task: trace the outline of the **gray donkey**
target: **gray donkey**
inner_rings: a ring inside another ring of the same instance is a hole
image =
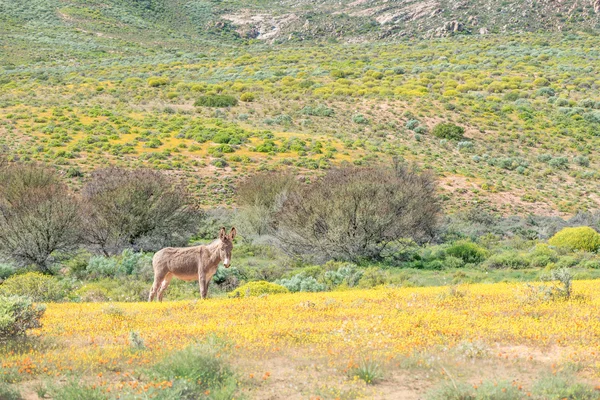
[[[153,258],[154,281],[149,296],[150,303],[157,296],[158,300],[162,301],[163,296],[173,276],[188,281],[198,280],[202,299],[206,299],[210,280],[216,272],[221,260],[226,268],[230,266],[233,241],[236,235],[236,229],[232,228],[228,236],[224,227],[219,231],[219,238],[210,244],[184,248],[165,248],[157,252]]]

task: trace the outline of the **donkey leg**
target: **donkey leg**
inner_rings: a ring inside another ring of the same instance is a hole
[[[150,291],[148,301],[150,302],[155,298],[160,287],[162,282],[167,274],[167,272],[164,273],[160,272],[155,272],[154,281]]]
[[[204,276],[200,276],[199,279],[199,287],[202,299],[206,299],[207,297],[207,286],[206,279]]]
[[[151,302],[152,302],[155,297],[160,285],[160,283],[161,281],[156,278],[158,277],[155,277],[153,284],[150,291],[148,301]]]
[[[173,275],[170,273],[164,277],[164,278],[158,292],[158,299],[161,303],[164,295],[164,293],[168,287]]]

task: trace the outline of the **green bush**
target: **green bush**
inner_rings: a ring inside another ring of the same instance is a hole
[[[156,87],[163,86],[169,83],[169,79],[165,77],[151,77],[153,78],[149,78],[147,82],[150,87]]]
[[[241,286],[229,294],[229,297],[238,297],[259,296],[267,294],[274,294],[289,293],[289,290],[285,287],[281,285],[265,281],[254,281]]]
[[[23,399],[23,398],[18,391],[10,386],[6,383],[2,382],[0,382],[0,399],[5,400],[19,400]]]
[[[243,102],[252,102],[255,100],[255,96],[253,93],[249,92],[245,92],[241,94],[240,99]]]
[[[462,140],[464,137],[464,132],[465,132],[464,128],[458,126],[454,124],[448,123],[440,123],[433,128],[432,133],[436,137],[444,139],[457,140]]]
[[[101,388],[84,385],[80,380],[74,379],[61,386],[53,385],[49,388],[49,392],[54,399],[73,400],[107,400],[109,397],[105,394]]]
[[[15,273],[15,269],[11,265],[5,264],[0,264],[0,280],[6,279]]]
[[[318,282],[314,277],[305,275],[304,273],[300,273],[295,275],[289,279],[283,279],[276,281],[276,283],[287,288],[291,292],[318,292],[327,290],[324,284]]]
[[[325,283],[329,289],[333,289],[339,286],[343,285],[349,287],[353,287],[357,286],[363,274],[363,270],[359,269],[356,265],[349,263],[344,263],[336,270],[332,270],[325,272],[323,279]]]
[[[529,262],[531,267],[536,267],[542,268],[558,260],[558,254],[551,248],[547,244],[539,243],[534,248],[528,255]]]
[[[12,276],[4,281],[0,288],[0,296],[26,296],[31,297],[33,301],[43,302],[48,301],[58,301],[63,299],[67,293],[66,289],[57,278],[37,272],[31,272]]]
[[[223,350],[222,346],[206,343],[190,346],[180,351],[171,354],[148,370],[148,376],[157,381],[173,381],[173,387],[168,391],[174,395],[170,398],[191,399],[205,398],[208,391],[211,399],[233,399],[237,391],[237,382],[235,374],[221,354]]]
[[[600,246],[600,234],[590,227],[584,226],[577,227],[565,228],[555,234],[548,242],[550,245],[571,250],[581,250],[593,252],[598,250]]]
[[[357,286],[361,288],[371,288],[383,285],[388,282],[388,276],[384,271],[377,267],[370,267],[365,269],[362,276],[358,282]]]
[[[3,341],[25,335],[28,329],[36,328],[40,326],[40,319],[43,315],[45,311],[45,305],[34,305],[31,298],[23,296],[0,296],[0,341]]]
[[[521,254],[513,251],[503,251],[505,252],[498,253],[491,256],[485,261],[483,265],[488,268],[497,269],[521,269],[529,267],[529,260]]]
[[[462,259],[466,263],[476,263],[483,262],[487,257],[488,253],[485,249],[473,242],[466,240],[462,240],[454,243],[445,251],[447,255],[455,257]]]
[[[574,382],[573,376],[555,375],[549,375],[542,378],[534,385],[533,392],[544,399],[566,399],[589,400],[598,399],[598,395],[590,385]]]
[[[97,256],[91,257],[84,271],[79,271],[77,276],[81,278],[93,279],[110,278],[128,276],[133,276],[145,280],[149,280],[153,278],[152,261],[152,254],[148,253],[136,252],[130,249],[126,249],[118,256],[109,257]]]
[[[207,95],[199,98],[195,101],[194,106],[213,107],[219,108],[224,107],[236,106],[238,104],[238,100],[234,97],[229,95]]]

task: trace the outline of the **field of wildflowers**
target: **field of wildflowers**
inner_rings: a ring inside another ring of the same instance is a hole
[[[575,281],[571,300],[542,301],[530,285],[520,283],[478,284],[453,287],[405,288],[286,294],[257,297],[152,303],[79,303],[49,304],[40,329],[35,330],[26,342],[6,345],[2,348],[1,379],[25,390],[35,382],[65,382],[77,375],[106,396],[118,396],[126,390],[135,398],[145,392],[151,397],[170,388],[174,382],[167,380],[156,382],[144,377],[144,370],[175,352],[210,338],[218,338],[224,344],[223,353],[237,372],[243,398],[348,398],[386,396],[386,385],[406,388],[406,398],[416,398],[437,385],[460,379],[477,388],[478,382],[491,379],[511,382],[525,398],[541,373],[556,374],[566,370],[575,373],[577,379],[597,384],[600,380],[600,294],[598,281]],[[366,362],[383,371],[381,385],[368,385],[348,372]]]

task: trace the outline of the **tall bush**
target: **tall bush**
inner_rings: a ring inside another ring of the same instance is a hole
[[[597,251],[600,246],[600,234],[593,228],[586,226],[565,228],[558,232],[552,237],[549,239],[548,243],[553,246],[566,248],[572,250]]]
[[[383,260],[387,246],[401,238],[409,238],[422,243],[435,235],[440,210],[435,181],[431,175],[402,167],[395,169],[381,168],[356,168],[348,167],[330,170],[322,179],[306,187],[298,187],[291,191],[274,219],[275,234],[282,248],[289,253],[318,261],[341,260],[356,262],[364,260]]]
[[[59,251],[65,252],[75,248],[79,240],[79,230],[80,222],[77,202],[55,172],[49,169],[33,165],[12,164],[0,169],[0,252],[22,266],[33,264],[47,273],[53,261],[52,255]]]
[[[83,188],[84,217],[83,230],[86,241],[105,255],[115,254],[128,247],[136,250],[153,251],[169,245],[183,245],[196,229],[201,215],[200,211],[191,206],[192,202],[190,194],[183,186],[173,181],[173,178],[162,173],[145,169],[129,170],[118,168],[109,168],[94,172],[90,180]]]

